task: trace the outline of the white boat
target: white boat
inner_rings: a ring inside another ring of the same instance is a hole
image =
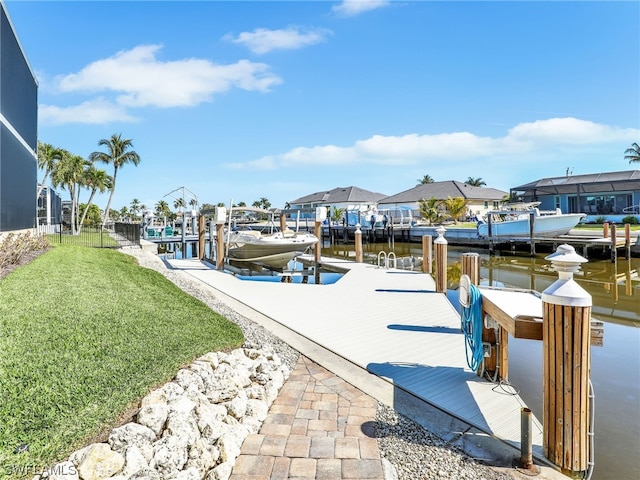
[[[478,222],[477,228],[479,237],[502,237],[515,238],[531,236],[531,221],[533,221],[533,237],[553,237],[566,234],[580,222],[587,214],[581,213],[563,214],[559,208],[554,211],[539,211],[540,202],[531,202],[533,203],[513,204],[505,205],[502,209],[488,212],[485,219]],[[491,235],[489,235],[489,223],[491,228]]]
[[[270,214],[271,219],[267,226],[269,233],[263,233],[257,230],[246,229],[238,230],[229,229],[226,236],[226,255],[229,260],[240,262],[251,262],[275,268],[281,268],[286,266],[290,260],[304,253],[312,246],[318,242],[318,238],[313,234],[306,232],[297,232],[287,229],[283,231],[274,231],[273,212],[253,207],[240,207],[232,210],[245,210],[254,212]]]
[[[284,266],[292,259],[306,252],[308,248],[316,244],[319,240],[315,235],[305,232],[295,232],[287,230],[266,235],[254,230],[242,230],[229,233],[227,240],[227,255],[230,260],[243,261],[266,264],[272,266]]]

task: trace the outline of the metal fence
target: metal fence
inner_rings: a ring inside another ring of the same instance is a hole
[[[126,246],[140,246],[140,224],[134,223],[117,223],[104,226],[104,228],[97,227],[83,227],[79,233],[73,234],[69,225],[64,223],[52,225],[39,225],[39,235],[46,235],[50,242],[56,244],[69,244],[99,248],[118,248]]]

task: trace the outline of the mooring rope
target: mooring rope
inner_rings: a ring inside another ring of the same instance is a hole
[[[484,355],[482,341],[483,322],[482,315],[482,307],[481,294],[479,289],[473,285],[470,285],[469,292],[469,307],[462,307],[462,317],[461,315],[462,324],[461,328],[465,336],[466,344],[466,357],[469,368],[475,372],[480,366],[483,360]]]

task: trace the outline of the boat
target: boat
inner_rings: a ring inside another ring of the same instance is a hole
[[[506,204],[501,209],[487,212],[486,217],[478,222],[477,228],[479,237],[504,237],[509,238],[530,237],[532,232],[532,237],[554,237],[566,234],[587,216],[583,213],[563,214],[559,208],[553,211],[542,211],[538,208],[541,202],[531,202],[529,203]],[[489,236],[489,226],[492,230]],[[530,223],[534,222],[532,227]]]
[[[227,256],[230,260],[260,263],[274,267],[285,266],[292,259],[306,252],[309,248],[317,243],[318,239],[315,235],[305,232],[295,232],[288,230],[266,234],[253,230],[242,230],[230,232],[227,238]]]
[[[307,232],[298,232],[287,229],[280,231],[276,231],[273,222],[273,212],[253,207],[242,207],[242,209],[271,215],[271,219],[267,225],[268,233],[249,228],[243,229],[232,228],[227,231],[226,238],[226,255],[229,260],[239,262],[249,262],[266,266],[272,268],[283,268],[294,258],[304,253],[319,241],[315,235]],[[239,210],[234,207],[234,211]]]

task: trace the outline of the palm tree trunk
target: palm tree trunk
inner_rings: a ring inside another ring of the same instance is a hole
[[[81,219],[79,223],[78,230],[78,234],[80,234],[82,228],[93,199],[97,190],[96,188],[92,189],[92,190]]]
[[[116,180],[118,168],[114,166],[114,171],[112,184],[108,201],[105,210],[103,218],[102,227],[103,229],[109,217],[109,213],[112,200],[115,189],[116,184]]]

